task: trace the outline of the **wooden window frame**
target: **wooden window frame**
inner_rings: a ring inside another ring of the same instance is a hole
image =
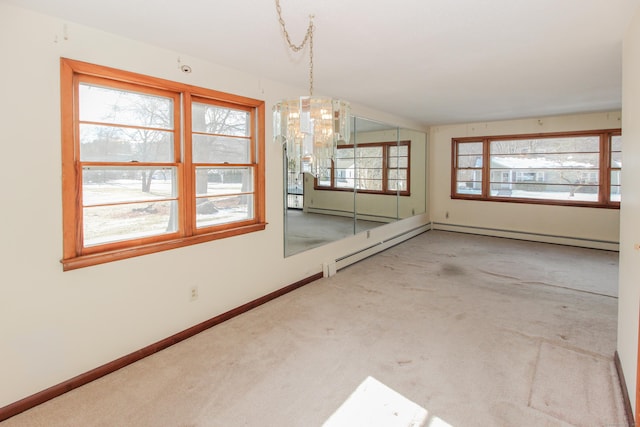
[[[65,58],[61,58],[61,104],[63,247],[62,267],[65,271],[153,253],[262,230],[266,228],[265,209],[265,106],[263,101],[134,73]],[[110,81],[110,87],[131,88],[143,88],[145,92],[174,93],[179,102],[174,105],[174,161],[170,165],[177,168],[178,223],[176,232],[86,247],[83,242],[82,203],[82,165],[79,154],[79,113],[77,87],[80,81],[95,81]],[[200,228],[196,228],[195,205],[195,165],[191,160],[191,97],[209,101],[213,104],[249,111],[251,115],[251,135],[253,179],[253,217],[247,220]]]
[[[372,147],[378,146],[382,147],[382,190],[366,190],[343,187],[339,187],[335,185],[336,181],[335,170],[335,160],[332,160],[330,174],[331,186],[320,186],[317,177],[314,180],[314,189],[322,191],[339,191],[352,192],[357,191],[358,193],[369,194],[410,196],[411,151],[411,141],[406,140],[404,141],[380,142],[356,144],[339,145],[336,149],[352,149]],[[388,185],[389,169],[388,165],[389,155],[389,147],[408,146],[407,163],[407,168],[397,168],[407,170],[407,189],[402,191],[392,190],[388,189]]]
[[[570,206],[600,208],[619,209],[620,202],[611,200],[610,193],[611,171],[621,169],[611,167],[612,137],[621,135],[621,129],[609,129],[582,131],[508,135],[452,138],[451,150],[451,186],[450,195],[451,199],[472,200],[499,202]],[[592,136],[599,138],[599,166],[598,201],[577,201],[557,200],[538,198],[524,198],[492,196],[490,192],[491,165],[490,143],[494,141],[513,140],[523,140],[535,138],[583,137]],[[482,167],[464,168],[469,170],[480,170],[482,175],[481,194],[469,194],[459,193],[457,182],[458,171],[463,169],[458,167],[458,146],[465,143],[482,143]]]

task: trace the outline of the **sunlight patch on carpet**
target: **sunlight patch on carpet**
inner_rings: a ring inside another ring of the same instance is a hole
[[[323,425],[325,427],[365,426],[370,427],[453,427],[436,416],[429,416],[428,411],[377,380],[369,376],[363,381],[349,397]]]

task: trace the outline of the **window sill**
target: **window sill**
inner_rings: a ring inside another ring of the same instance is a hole
[[[215,240],[264,230],[266,227],[266,223],[258,223],[245,226],[193,236],[169,240],[130,248],[107,251],[93,254],[83,255],[71,258],[61,260],[63,271],[67,271],[120,260],[163,251]]]
[[[597,202],[577,201],[576,202],[559,200],[530,199],[522,198],[500,197],[487,197],[468,195],[452,195],[450,199],[457,200],[484,201],[485,202],[512,203],[524,204],[547,205],[556,206],[579,207],[599,208],[608,209],[620,209],[620,202],[601,203]]]

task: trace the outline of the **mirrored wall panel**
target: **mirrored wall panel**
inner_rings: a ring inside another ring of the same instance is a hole
[[[424,213],[426,209],[426,136],[424,132],[403,129],[393,125],[353,116],[350,140],[340,141],[335,159],[314,177],[298,165],[298,160],[289,156],[284,151],[285,179],[284,239],[285,257],[290,255],[353,235],[410,216]]]

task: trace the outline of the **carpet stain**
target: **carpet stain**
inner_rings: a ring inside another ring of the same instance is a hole
[[[441,270],[442,273],[446,275],[452,276],[456,276],[465,274],[465,270],[459,266],[454,264],[443,264]]]

